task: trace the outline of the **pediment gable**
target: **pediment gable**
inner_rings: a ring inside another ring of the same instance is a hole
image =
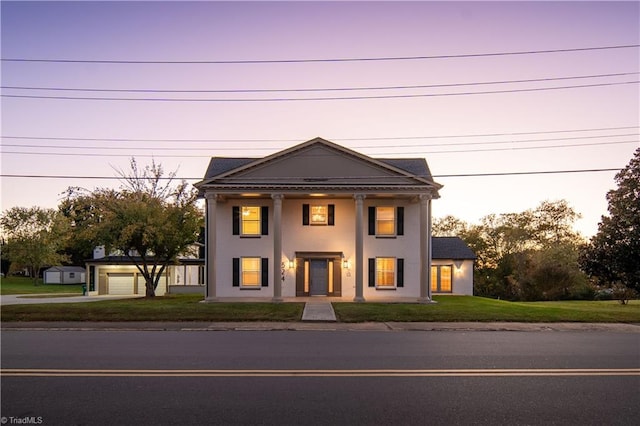
[[[394,166],[392,161],[386,162],[374,159],[320,138],[317,138],[261,159],[242,159],[239,166],[215,175],[208,175],[200,185],[216,184],[251,185],[294,185],[317,184],[357,186],[362,185],[399,185],[438,186],[427,176],[420,176]],[[428,172],[425,161],[424,168]],[[214,171],[210,165],[210,171]]]

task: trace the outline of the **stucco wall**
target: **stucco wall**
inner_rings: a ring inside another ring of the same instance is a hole
[[[443,265],[452,265],[452,293],[441,293],[444,294],[469,295],[473,295],[473,268],[474,260],[466,260],[462,261],[461,267],[458,269],[455,265],[453,260],[435,259],[432,262],[432,266]]]
[[[388,297],[419,297],[419,203],[389,199],[364,199],[364,236],[363,290],[365,298]],[[350,264],[350,268],[342,270],[342,298],[351,299],[355,296],[355,203],[353,199],[333,199],[320,197],[311,199],[285,198],[282,203],[282,251],[284,267],[284,279],[282,286],[282,297],[295,297],[295,269],[288,269],[288,260],[294,258],[296,252],[342,252]],[[252,256],[273,259],[273,203],[271,199],[246,199],[239,200],[232,199],[218,203],[216,217],[217,297],[273,297],[273,260],[269,264],[269,286],[256,289],[244,289],[232,286],[233,271],[232,262],[233,257]],[[378,256],[404,258],[404,287],[393,290],[380,290],[368,286],[368,276],[367,259]],[[368,206],[404,206],[404,235],[393,238],[378,238],[367,234]],[[242,237],[232,234],[232,206],[269,206],[269,235],[257,237]],[[335,226],[302,226],[302,204],[335,204]],[[282,265],[275,265],[280,272]]]

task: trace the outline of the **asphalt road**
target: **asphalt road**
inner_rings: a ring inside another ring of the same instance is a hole
[[[26,424],[63,425],[173,425],[228,424],[257,425],[449,425],[453,424],[520,425],[636,425],[640,416],[640,334],[603,332],[492,332],[257,331],[20,331],[2,332],[2,416],[4,424]]]

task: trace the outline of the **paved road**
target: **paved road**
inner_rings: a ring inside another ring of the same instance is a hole
[[[198,424],[337,425],[489,424],[634,425],[640,416],[640,334],[607,332],[499,332],[471,331],[467,332],[293,331],[45,331],[4,330],[2,334],[2,415],[10,425],[25,418],[47,425],[194,425]]]

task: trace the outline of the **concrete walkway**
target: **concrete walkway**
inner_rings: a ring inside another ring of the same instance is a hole
[[[326,301],[307,301],[305,305],[302,317],[302,321],[319,322],[336,322],[336,317],[331,303]]]

